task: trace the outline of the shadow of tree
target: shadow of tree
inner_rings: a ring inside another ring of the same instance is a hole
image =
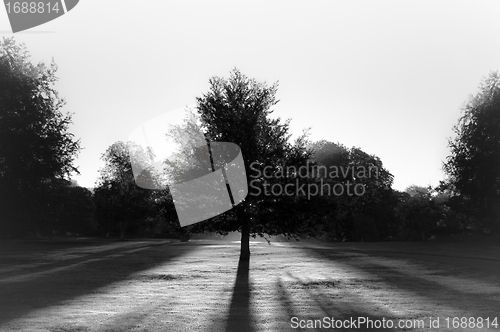
[[[250,293],[251,291],[249,277],[249,260],[240,260],[238,266],[236,278],[226,324],[226,331],[231,331],[248,332],[255,331],[255,326],[253,325],[250,307]]]
[[[282,311],[283,309],[284,313],[288,318],[297,317],[295,311],[293,302],[284,285],[282,279],[278,276],[276,283],[276,292],[278,297],[277,300],[278,301],[283,304]]]
[[[424,301],[429,304],[437,303],[441,306],[446,305],[455,310],[466,312],[471,316],[496,316],[495,309],[499,307],[500,303],[498,289],[500,285],[488,283],[492,290],[487,294],[478,286],[478,292],[474,292],[473,289],[467,286],[476,281],[479,285],[482,280],[466,277],[462,277],[458,274],[461,268],[453,269],[449,266],[443,266],[445,272],[440,272],[439,279],[426,278],[427,270],[429,263],[417,261],[413,262],[416,267],[426,274],[420,275],[416,275],[414,271],[404,272],[404,266],[408,261],[408,257],[402,259],[391,261],[394,259],[374,254],[375,258],[379,257],[383,257],[393,263],[393,266],[386,266],[376,260],[364,261],[362,264],[346,263],[361,272],[382,277],[381,281],[386,283],[395,285],[399,291],[404,291],[407,297],[411,297],[415,301]],[[339,253],[326,249],[309,249],[309,255],[332,261],[337,263]],[[477,301],[478,296],[481,296],[481,301]]]
[[[95,293],[98,290],[111,284],[125,280],[135,273],[152,268],[159,265],[163,265],[184,255],[194,249],[194,245],[151,245],[134,251],[129,248],[120,248],[87,254],[80,257],[57,262],[37,269],[40,274],[37,278],[8,282],[0,282],[0,325],[11,320],[24,316],[33,311],[60,304],[77,297]],[[47,270],[55,272],[48,274],[42,274]]]
[[[314,305],[308,305],[308,313],[301,312],[298,308],[294,308],[295,304],[283,280],[279,277],[276,283],[276,291],[279,296],[279,300],[283,305],[283,310],[289,319],[291,329],[301,331],[321,330],[333,328],[337,331],[351,331],[354,329],[361,331],[370,331],[375,328],[367,326],[366,330],[364,325],[357,325],[351,326],[353,318],[354,322],[359,318],[365,318],[373,322],[380,321],[389,316],[388,312],[381,316],[361,310],[355,306],[346,306],[345,303],[337,303],[321,292],[313,292],[309,287],[309,283],[292,274],[287,271],[287,275],[293,279],[295,284],[300,287],[294,287],[295,292],[299,291],[302,300],[308,298],[313,300]],[[331,318],[337,321],[347,321],[347,325],[339,326],[332,325]],[[376,331],[395,331],[395,328],[389,328],[377,327]],[[352,294],[352,302],[362,301],[355,294]],[[316,307],[320,309],[322,313],[317,315]]]

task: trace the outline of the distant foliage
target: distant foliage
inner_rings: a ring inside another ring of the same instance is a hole
[[[44,213],[40,217],[40,223],[44,225],[44,229],[48,229],[55,235],[94,235],[97,227],[95,216],[95,207],[90,190],[72,184],[68,181],[64,180],[53,180],[46,183],[43,189],[40,199],[46,208]]]
[[[142,148],[131,142],[124,143],[120,141],[111,145],[101,157],[105,164],[101,170],[97,185],[94,191],[93,199],[96,206],[96,216],[100,233],[106,236],[116,236],[123,240],[128,235],[154,235],[160,220],[158,214],[158,203],[160,199],[155,191],[142,188],[136,185],[132,168],[130,151],[134,149],[140,150]]]
[[[319,185],[328,184],[330,188],[343,188],[344,192],[339,195],[333,194],[314,197],[314,201],[321,211],[322,217],[318,219],[318,225],[313,226],[318,235],[324,234],[333,239],[340,240],[369,241],[383,240],[392,237],[395,231],[394,218],[394,212],[397,202],[393,196],[391,187],[393,179],[393,175],[385,169],[379,157],[367,154],[358,148],[348,148],[342,145],[322,140],[309,145],[312,151],[312,161],[321,176],[314,176],[315,182]],[[362,192],[358,189],[355,193],[354,188],[362,188]],[[329,173],[325,176],[325,170]]]

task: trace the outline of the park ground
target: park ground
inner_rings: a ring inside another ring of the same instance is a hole
[[[334,331],[324,322],[332,319],[377,324],[390,320],[395,326],[350,325],[334,330],[359,331],[484,331],[500,330],[500,326],[487,329],[486,325],[500,319],[500,244],[482,242],[464,243],[350,243],[274,242],[256,241],[251,243],[252,256],[249,264],[239,263],[239,243],[235,241],[193,240],[181,243],[177,240],[152,240],[116,241],[83,238],[79,239],[23,242],[15,241],[0,241],[0,331],[173,331]],[[477,325],[456,325],[463,316]],[[315,322],[316,328],[299,328]]]

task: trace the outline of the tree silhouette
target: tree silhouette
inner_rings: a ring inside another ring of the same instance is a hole
[[[16,220],[16,226],[25,226],[24,233],[39,228],[37,216],[47,208],[40,200],[40,190],[50,179],[68,177],[73,172],[78,172],[73,163],[80,148],[79,141],[74,140],[73,135],[68,130],[71,120],[71,115],[60,111],[65,102],[53,87],[56,80],[57,65],[53,62],[49,65],[42,63],[35,65],[30,62],[29,53],[24,45],[16,44],[13,38],[5,38],[0,43],[0,209],[5,217],[1,219],[6,223],[9,219]]]
[[[500,103],[500,76],[498,72],[493,72],[481,82],[479,92],[468,101],[463,110],[463,114],[454,128],[457,137],[448,141],[451,149],[451,154],[444,165],[444,169],[449,177],[449,183],[456,195],[451,202],[459,200],[461,206],[465,206],[469,212],[475,216],[480,225],[491,230],[498,229],[500,225]]]
[[[262,170],[267,166],[276,169],[284,165],[304,165],[311,153],[306,149],[305,137],[300,137],[294,145],[289,142],[289,121],[282,122],[279,118],[271,119],[272,107],[278,102],[276,98],[277,84],[270,86],[247,77],[235,68],[228,78],[214,77],[209,80],[210,87],[208,92],[197,99],[198,125],[193,117],[180,126],[169,131],[181,146],[176,156],[166,163],[166,169],[171,179],[180,182],[190,180],[222,169],[224,182],[220,182],[221,177],[203,182],[194,193],[197,198],[187,199],[186,205],[204,205],[203,199],[214,201],[210,195],[229,192],[231,202],[226,212],[207,221],[190,226],[191,231],[214,231],[223,234],[233,231],[241,231],[241,260],[248,260],[250,256],[249,240],[250,236],[259,235],[295,234],[299,231],[297,215],[290,215],[290,211],[298,211],[299,201],[298,197],[266,196],[249,193],[242,203],[237,203],[243,198],[246,187],[242,180],[262,188],[263,182]],[[241,150],[244,167],[232,161]],[[203,197],[202,192],[213,193]],[[268,179],[269,182],[282,180]],[[229,163],[232,167],[224,167]]]

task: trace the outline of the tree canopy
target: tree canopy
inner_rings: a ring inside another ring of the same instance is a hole
[[[41,63],[35,65],[30,62],[30,55],[24,44],[17,44],[13,38],[4,38],[0,43],[0,201],[2,211],[7,216],[6,221],[15,217],[17,223],[22,224],[21,220],[33,222],[32,228],[36,228],[36,217],[39,211],[46,208],[41,202],[37,193],[52,178],[67,178],[73,172],[77,172],[74,161],[80,149],[80,142],[68,131],[72,115],[61,111],[65,103],[54,88],[54,83],[58,80],[56,76],[57,66],[54,62],[48,65]]]
[[[500,227],[500,95],[500,74],[492,71],[480,84],[478,93],[470,98],[463,108],[463,113],[454,129],[456,137],[448,141],[451,152],[444,165],[444,169],[449,177],[449,183],[457,196],[453,199],[461,201],[461,205],[466,207],[478,220],[479,224],[491,230]]]

